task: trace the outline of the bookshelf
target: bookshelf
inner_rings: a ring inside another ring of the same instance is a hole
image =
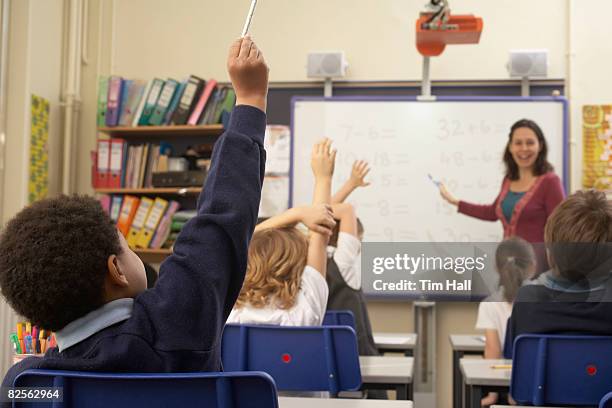
[[[172,250],[163,248],[159,249],[149,249],[137,248],[133,250],[144,262],[153,263],[160,263],[167,257],[172,254]]]
[[[224,130],[223,125],[219,125],[177,126],[148,126],[126,127],[98,127],[99,138],[122,139],[129,145],[146,143],[157,144],[161,142],[171,143],[175,148],[177,152],[184,150],[185,146],[191,145],[214,144]],[[189,209],[195,207],[196,200],[202,190],[202,186],[196,187],[171,187],[123,188],[94,188],[95,193],[99,195],[120,196],[127,195],[152,198],[159,197],[169,201],[174,200],[180,202],[180,209]],[[134,252],[145,262],[155,264],[160,263],[172,253],[172,249],[164,248],[157,249],[145,248],[133,248]]]
[[[206,125],[190,126],[186,125],[174,126],[148,126],[126,127],[102,127],[98,128],[98,132],[105,134],[111,137],[119,137],[123,138],[136,137],[159,138],[195,137],[202,136],[220,136],[223,131],[223,125],[219,124],[217,125]]]
[[[201,187],[173,187],[171,188],[138,188],[134,189],[130,188],[103,188],[95,189],[95,192],[99,194],[130,194],[153,195],[174,195],[178,196],[199,195],[201,191]]]

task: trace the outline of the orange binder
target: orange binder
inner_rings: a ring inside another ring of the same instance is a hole
[[[117,227],[122,234],[127,238],[129,230],[137,210],[139,206],[140,199],[138,197],[127,195],[125,195],[117,224]]]

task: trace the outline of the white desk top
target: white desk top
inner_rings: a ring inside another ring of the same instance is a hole
[[[485,343],[484,336],[475,334],[470,335],[451,335],[449,336],[452,349],[455,351],[484,351]]]
[[[315,406],[318,408],[413,408],[413,401],[377,400],[346,399],[328,398],[309,398],[287,397],[279,397],[278,400],[279,404],[279,408],[311,408]]]
[[[560,407],[549,407],[551,406],[546,407],[526,406],[521,406],[515,405],[511,406],[507,405],[492,405],[491,408],[562,408]]]
[[[413,333],[394,333],[380,332],[376,332],[372,334],[377,347],[388,349],[399,349],[397,350],[414,349],[416,346],[417,338],[417,334]]]
[[[414,359],[411,357],[379,356],[359,356],[362,379],[363,383],[407,384],[412,383],[414,367]]]
[[[495,365],[511,365],[513,360],[501,359],[485,359],[463,358],[460,361],[460,368],[464,378],[465,383],[468,385],[476,385],[505,386],[509,386],[511,377],[511,368],[491,368]]]

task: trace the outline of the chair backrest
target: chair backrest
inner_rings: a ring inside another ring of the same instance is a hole
[[[612,408],[612,392],[610,392],[604,396],[601,400],[599,406],[599,408]]]
[[[222,347],[222,358],[224,369],[231,371],[262,371],[270,374],[275,381],[278,391],[329,391],[332,396],[336,396],[339,391],[358,390],[361,384],[361,375],[355,330],[345,326],[319,326],[295,327],[260,325],[225,325]]]
[[[597,405],[603,396],[612,389],[612,337],[606,336],[544,335],[520,335],[515,340],[513,352],[513,363],[510,392],[514,399],[521,405],[527,404],[540,405]]]
[[[324,319],[322,324],[325,326],[349,326],[355,330],[356,323],[355,322],[355,318],[353,312],[349,310],[328,310],[325,314]]]
[[[49,370],[27,370],[17,376],[14,382],[14,387],[63,387],[63,403],[48,402],[19,403],[18,407],[55,408],[86,407],[91,408],[105,407],[120,408],[191,406],[201,406],[221,408],[252,408],[261,407],[278,408],[277,395],[273,379],[265,373],[226,373],[120,374]]]

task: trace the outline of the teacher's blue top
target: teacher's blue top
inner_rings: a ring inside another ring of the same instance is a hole
[[[510,222],[515,207],[519,200],[524,196],[525,192],[516,192],[508,191],[508,193],[504,199],[501,204],[502,211],[504,216],[508,222]]]

